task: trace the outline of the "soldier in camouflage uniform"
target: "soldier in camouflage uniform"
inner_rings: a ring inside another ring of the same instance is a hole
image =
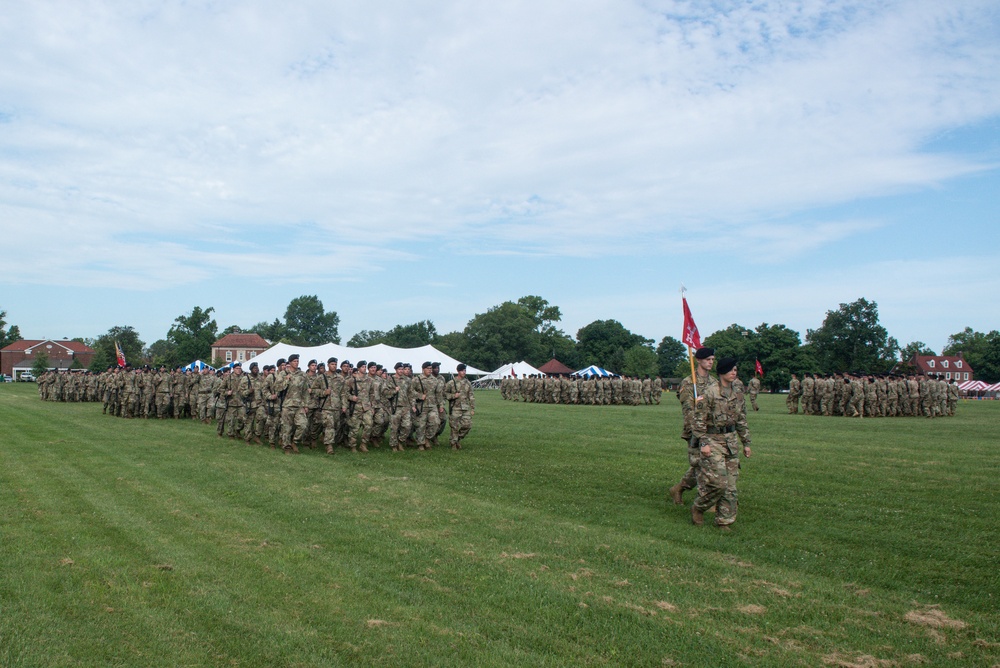
[[[451,447],[456,450],[461,450],[461,442],[468,434],[471,429],[473,417],[475,413],[475,403],[474,392],[471,384],[466,377],[466,364],[458,364],[456,377],[446,383],[444,394],[449,403],[449,409],[451,429],[450,436]]]
[[[693,434],[696,397],[703,397],[709,386],[714,385],[717,381],[710,372],[715,362],[714,349],[703,347],[695,351],[696,367],[696,386],[687,376],[683,379],[677,393],[681,405],[683,424],[681,437],[687,445],[689,468],[678,483],[670,488],[669,493],[674,503],[678,505],[683,505],[683,492],[697,486],[697,472],[700,460],[700,447]]]
[[[737,484],[740,466],[737,438],[743,445],[743,453],[748,459],[751,455],[751,438],[746,419],[746,410],[744,397],[733,384],[737,373],[735,358],[725,358],[718,363],[719,382],[708,387],[695,410],[693,434],[700,445],[699,454],[698,481],[699,495],[692,507],[692,523],[701,526],[704,522],[703,514],[715,506],[717,510],[715,524],[722,529],[735,522],[738,508]]]

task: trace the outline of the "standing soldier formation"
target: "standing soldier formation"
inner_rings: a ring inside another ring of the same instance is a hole
[[[500,386],[501,397],[506,400],[534,403],[597,405],[659,405],[663,390],[662,377],[644,378],[621,376],[585,376],[573,374],[566,376],[533,374],[519,378],[513,376],[502,379]]]

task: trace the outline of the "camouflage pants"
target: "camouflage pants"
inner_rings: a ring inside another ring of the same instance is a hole
[[[375,408],[373,415],[373,425],[370,439],[374,442],[381,442],[386,432],[389,428],[390,422],[390,412],[383,407],[380,406]]]
[[[413,420],[414,430],[414,440],[419,445],[426,445],[427,441],[436,434],[440,423],[439,410],[435,407],[425,405],[419,415],[415,416]]]
[[[725,526],[735,522],[738,508],[737,489],[740,462],[736,444],[724,442],[711,442],[711,455],[700,457],[697,477],[699,494],[692,507],[703,513],[716,506],[717,510],[715,523],[719,526]]]
[[[246,408],[242,405],[230,405],[228,408],[227,421],[227,435],[234,438],[240,436],[244,429],[246,420]]]
[[[169,418],[171,397],[169,394],[161,393],[156,394],[156,416],[161,419]]]
[[[398,407],[395,413],[391,415],[390,422],[391,433],[390,440],[390,445],[400,449],[404,448],[412,427],[411,411],[404,407]]]
[[[367,447],[367,443],[370,438],[373,425],[374,416],[371,409],[362,409],[359,404],[355,409],[353,416],[349,416],[349,425],[348,444],[352,449],[358,447],[360,437],[360,445]]]
[[[336,443],[337,434],[340,427],[342,416],[340,409],[324,409],[321,414],[321,420],[323,427],[323,442],[326,452],[332,454]]]
[[[472,426],[472,418],[471,411],[463,411],[455,410],[450,417],[451,432],[450,430],[450,441],[453,446],[458,445],[462,439],[466,437],[470,431]]]
[[[246,441],[248,442],[255,437],[259,439],[263,437],[266,424],[267,424],[267,409],[265,405],[259,405],[252,409],[248,418],[249,421],[244,432]]]
[[[299,407],[286,407],[282,410],[281,419],[281,444],[284,450],[292,450],[293,443],[296,448],[300,444],[308,428],[308,419],[306,409]]]

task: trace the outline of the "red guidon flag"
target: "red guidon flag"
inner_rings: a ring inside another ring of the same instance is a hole
[[[761,365],[759,361],[760,360],[755,359],[755,367],[756,373],[760,375],[763,379],[764,373]]]
[[[702,347],[698,330],[690,311],[686,298],[682,298],[684,322],[683,325],[683,332],[681,341],[692,348],[696,349]]]
[[[125,356],[118,342],[116,340],[115,344],[116,358],[118,366],[122,368],[126,367],[126,361]]]

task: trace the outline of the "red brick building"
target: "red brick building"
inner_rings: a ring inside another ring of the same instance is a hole
[[[267,340],[255,333],[232,333],[221,338],[212,344],[212,360],[223,361],[227,363],[236,361],[241,362],[247,362],[272,346]]]
[[[956,379],[959,383],[974,379],[974,371],[963,358],[962,353],[954,356],[931,356],[915,355],[907,363],[924,375],[942,376],[946,380]]]
[[[16,379],[21,372],[31,370],[39,354],[44,352],[48,359],[48,368],[66,370],[74,367],[74,361],[78,362],[77,367],[85,369],[89,366],[96,351],[84,344],[76,341],[64,340],[28,340],[22,339],[0,349],[0,373]]]

